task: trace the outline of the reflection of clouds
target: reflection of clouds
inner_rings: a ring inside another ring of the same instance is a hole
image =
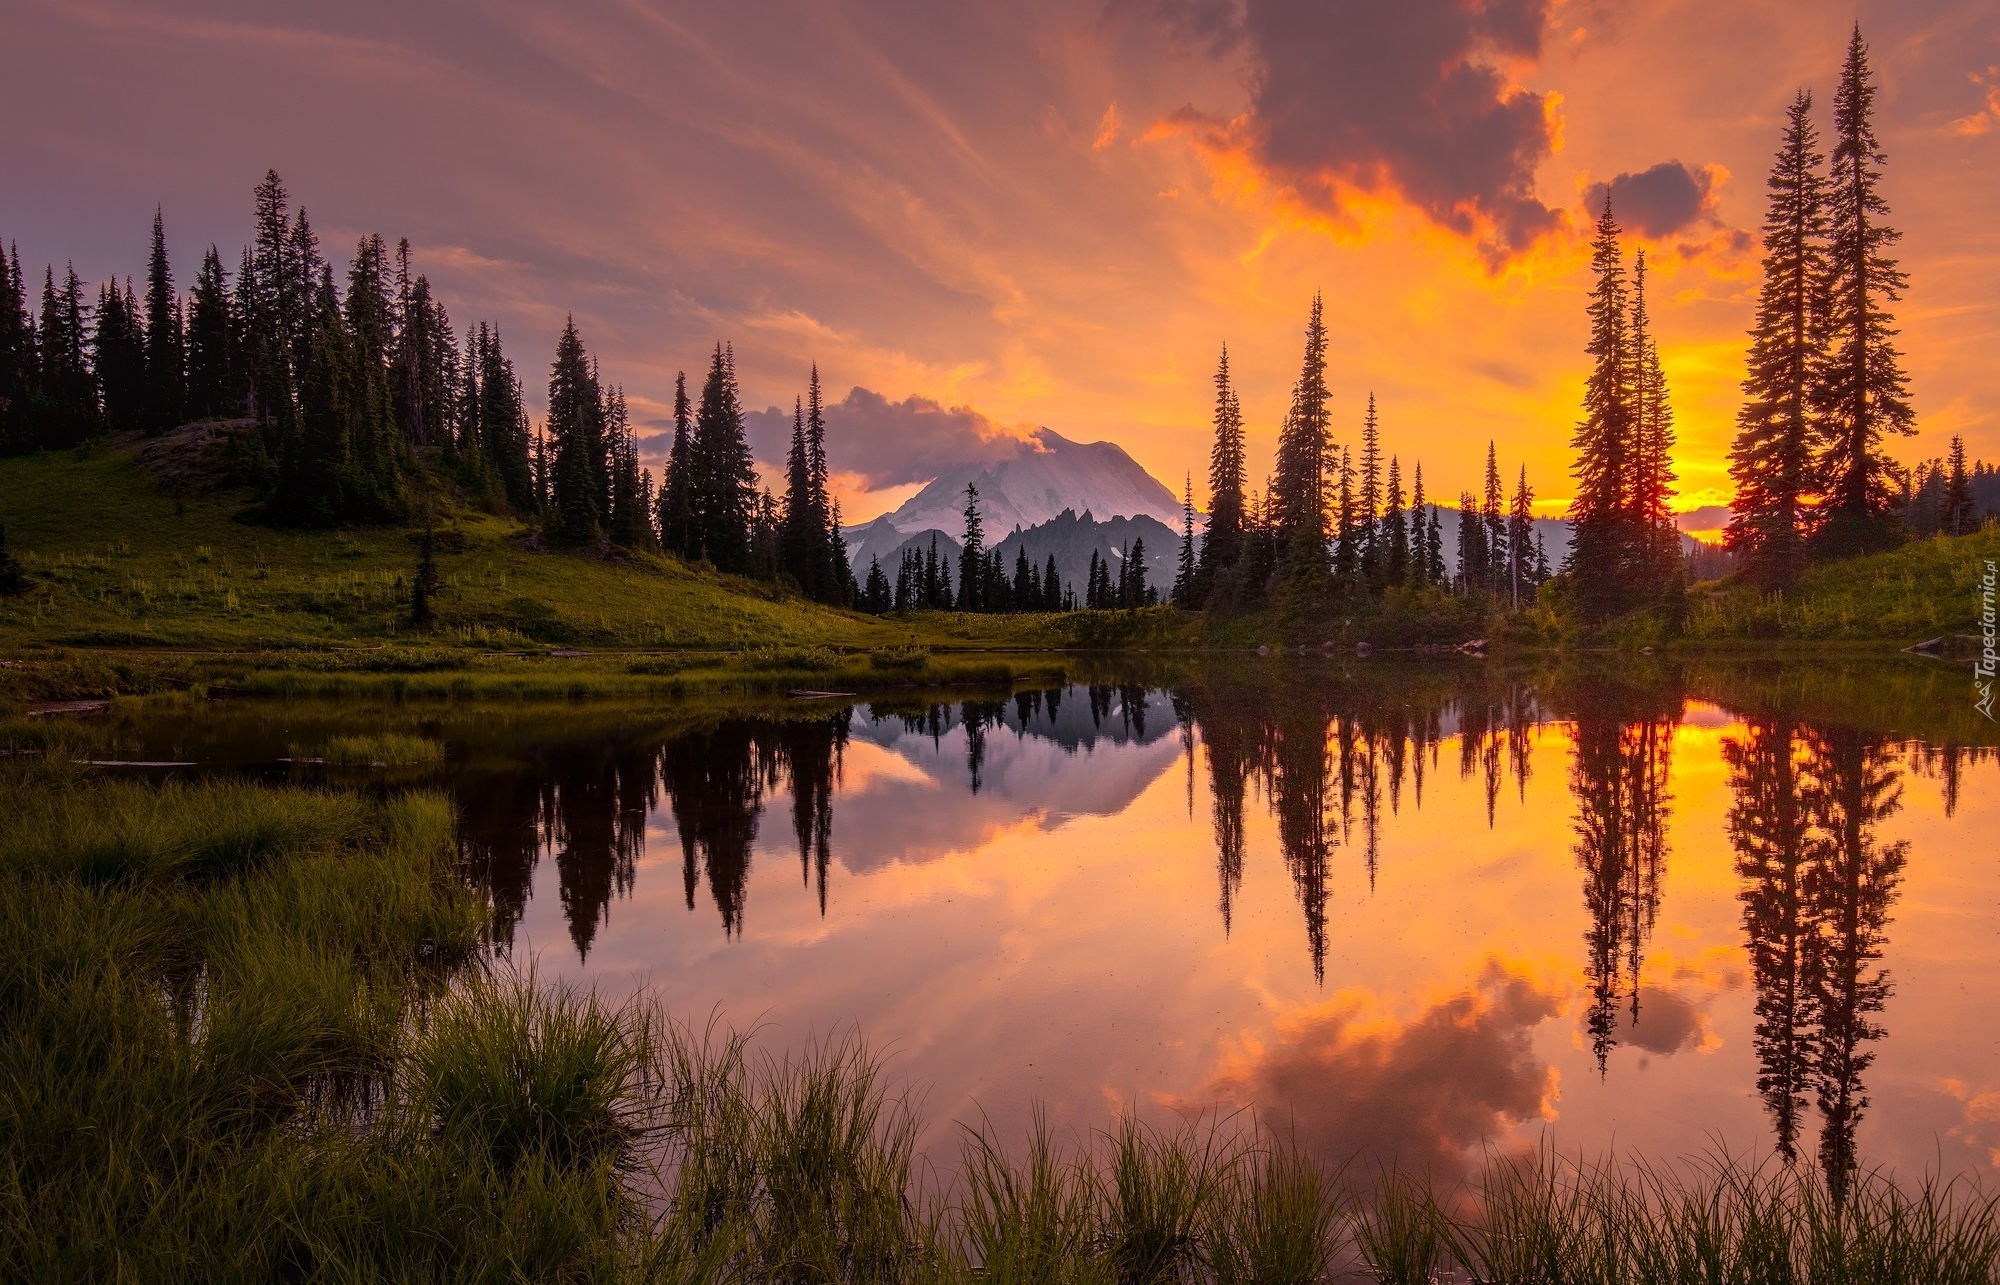
[[[1686,1050],[1708,1051],[1720,1043],[1710,1027],[1708,1015],[1703,1007],[1674,990],[1652,985],[1640,987],[1638,1018],[1628,1009],[1621,1012],[1615,1031],[1616,1040],[1653,1054],[1669,1055]]]
[[[834,834],[834,853],[849,872],[862,873],[897,862],[928,861],[948,853],[980,848],[994,835],[1031,815],[1047,828],[1078,815],[1118,815],[1185,754],[1178,738],[1161,733],[1148,743],[1102,736],[1088,749],[1074,749],[1033,733],[1022,735],[1007,727],[985,731],[980,793],[969,791],[969,744],[964,726],[953,726],[934,742],[928,732],[903,732],[886,723],[858,721],[848,754],[864,749],[871,759],[892,758],[901,765],[896,771],[874,770],[860,780],[848,777],[838,795]],[[1174,727],[1163,711],[1153,712],[1161,729]]]
[[[1470,988],[1433,1004],[1406,1023],[1380,1012],[1375,997],[1353,990],[1278,1021],[1275,1041],[1268,1047],[1253,1045],[1224,1060],[1208,1089],[1256,1109],[1268,1119],[1295,1127],[1300,1140],[1324,1154],[1429,1169],[1449,1169],[1461,1163],[1467,1151],[1528,1119],[1553,1119],[1559,1074],[1535,1055],[1530,1038],[1536,1026],[1561,1012],[1566,995],[1495,960]]]

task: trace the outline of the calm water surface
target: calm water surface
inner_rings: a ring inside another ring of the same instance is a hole
[[[1023,1127],[1035,1101],[1060,1125],[1099,1126],[1118,1108],[1253,1107],[1332,1151],[1451,1166],[1490,1148],[1535,1145],[1680,1155],[1712,1149],[1984,1172],[2000,1164],[2000,761],[1952,709],[1962,687],[1888,670],[1815,686],[1811,674],[1492,677],[1484,672],[1297,664],[1258,677],[1205,675],[1179,684],[1083,686],[951,702],[820,704],[773,717],[693,719],[666,710],[446,717],[422,727],[448,744],[441,780],[460,800],[466,868],[497,908],[501,949],[539,972],[623,994],[645,985],[697,1020],[716,1010],[775,1050],[857,1028],[925,1095],[932,1147],[947,1152],[961,1119]],[[150,752],[246,761],[331,724],[323,710],[244,710],[133,730]]]

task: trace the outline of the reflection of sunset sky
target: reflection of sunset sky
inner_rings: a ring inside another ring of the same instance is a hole
[[[963,732],[855,736],[833,804],[833,866],[826,917],[802,880],[783,785],[766,797],[740,940],[728,941],[707,897],[685,909],[672,815],[655,811],[632,893],[614,900],[590,953],[588,975],[614,991],[647,979],[675,1011],[767,1023],[761,1039],[775,1049],[851,1023],[895,1056],[894,1068],[927,1091],[931,1146],[950,1148],[950,1123],[984,1112],[1013,1130],[1038,1098],[1060,1124],[1102,1124],[1115,1104],[1252,1106],[1329,1149],[1378,1148],[1415,1162],[1447,1163],[1470,1149],[1533,1145],[1547,1128],[1559,1146],[1683,1155],[1721,1142],[1761,1156],[1771,1144],[1756,1079],[1739,880],[1723,823],[1732,796],[1721,744],[1744,730],[1717,707],[1692,702],[1672,741],[1668,851],[1658,922],[1647,939],[1637,1026],[1623,1013],[1602,1079],[1584,1029],[1586,912],[1574,846],[1568,725],[1539,727],[1525,791],[1506,779],[1490,830],[1482,780],[1459,778],[1455,740],[1427,768],[1421,810],[1406,786],[1398,814],[1385,816],[1374,890],[1353,842],[1334,851],[1324,986],[1315,984],[1300,909],[1266,799],[1248,800],[1245,872],[1226,934],[1220,914],[1205,747],[1198,745],[1192,818],[1178,730],[1143,741],[1104,738],[1071,756],[1051,741],[989,731],[986,786],[970,795]],[[2000,1004],[1989,948],[2000,877],[1989,854],[2000,818],[1989,762],[1968,770],[1956,817],[1944,819],[1937,781],[1906,771],[1903,810],[1882,827],[1882,841],[1909,840],[1911,857],[1883,959],[1894,981],[1860,1135],[1864,1157],[1904,1168],[1985,1163],[2000,1145],[2000,1059],[1978,1015]],[[578,971],[545,861],[523,927],[546,975]]]
[[[1368,391],[1379,394],[1388,449],[1423,456],[1432,496],[1474,487],[1488,437],[1559,503],[1584,370],[1582,201],[1607,181],[1652,254],[1655,318],[1677,406],[1685,503],[1720,502],[1755,282],[1750,254],[1784,105],[1801,85],[1815,89],[1824,131],[1849,19],[1857,14],[1873,44],[1888,194],[1912,286],[1898,313],[1922,432],[1905,457],[1939,455],[1955,430],[1989,458],[2000,450],[2000,367],[1989,360],[2000,279],[1990,215],[2000,184],[2000,10],[1982,0],[1869,0],[1839,9],[1792,0],[1604,5],[1575,0],[1412,0],[1396,5],[1140,0],[1130,3],[671,3],[274,5],[31,0],[9,6],[0,105],[21,127],[0,138],[0,234],[18,242],[30,276],[71,259],[90,282],[143,270],[147,217],[160,202],[183,286],[211,240],[229,265],[249,232],[249,188],[274,165],[340,260],[362,233],[406,234],[457,323],[497,320],[534,400],[567,312],[628,396],[656,464],[676,370],[698,365],[716,338],[734,339],[750,405],[789,408],[815,359],[836,402],[856,385],[880,395],[836,430],[831,450],[852,520],[886,510],[910,491],[895,462],[925,457],[927,442],[878,442],[911,396],[977,414],[920,417],[925,435],[1049,426],[1074,440],[1115,439],[1168,484],[1204,473],[1210,371],[1229,341],[1261,478],[1294,375],[1307,298],[1326,291],[1336,423],[1351,440]]]

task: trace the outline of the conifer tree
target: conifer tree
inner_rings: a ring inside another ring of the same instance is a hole
[[[1966,455],[1962,435],[1953,434],[1948,460],[1948,476],[1941,514],[1940,529],[1945,535],[1958,536],[1973,534],[1979,526],[1972,496],[1966,464]]]
[[[1384,550],[1382,558],[1382,575],[1386,586],[1401,587],[1406,584],[1410,574],[1411,548],[1404,516],[1404,498],[1398,457],[1392,455],[1389,462],[1382,527],[1385,533]]]
[[[1215,377],[1216,401],[1213,420],[1215,437],[1211,450],[1209,476],[1210,510],[1191,597],[1196,605],[1207,602],[1219,577],[1234,568],[1242,552],[1246,477],[1242,412],[1230,378],[1227,348],[1223,347]]]
[[[1787,128],[1767,183],[1769,195],[1763,230],[1763,276],[1743,387],[1745,396],[1731,453],[1731,472],[1736,488],[1727,540],[1751,577],[1766,585],[1787,585],[1803,567],[1807,523],[1814,491],[1814,456],[1819,410],[1815,403],[1823,373],[1826,320],[1826,193],[1810,92],[1801,89],[1788,110]]]
[[[1628,504],[1631,522],[1639,534],[1638,558],[1644,586],[1657,587],[1672,577],[1679,558],[1679,538],[1669,508],[1675,477],[1670,463],[1675,438],[1672,409],[1656,343],[1651,333],[1645,293],[1646,267],[1644,249],[1636,255],[1633,290],[1631,347],[1634,363],[1635,433]]]
[[[505,356],[502,337],[497,326],[489,329],[482,322],[478,344],[477,413],[481,447],[499,475],[508,502],[518,514],[538,512],[542,504],[542,493],[538,486],[535,458],[537,447],[531,439],[521,384],[511,360]]]
[[[790,448],[787,457],[783,525],[780,548],[781,567],[808,597],[819,598],[824,590],[819,581],[820,566],[819,547],[823,534],[822,520],[814,502],[812,460],[807,438],[803,401],[796,401]]]
[[[1306,330],[1301,376],[1294,390],[1291,408],[1280,433],[1269,507],[1288,576],[1316,580],[1325,570],[1327,548],[1324,493],[1330,447],[1326,358],[1328,342],[1320,296],[1315,293]]]
[[[1194,513],[1190,472],[1184,480],[1183,513],[1183,529],[1176,574],[1172,589],[1172,603],[1186,610],[1194,606],[1194,592],[1197,567],[1193,528]]]
[[[1444,560],[1439,507],[1432,503],[1426,521],[1426,545],[1428,562],[1425,572],[1426,582],[1431,585],[1440,586],[1447,584]]]
[[[141,429],[146,423],[146,387],[144,341],[136,316],[136,299],[128,283],[122,294],[116,280],[101,287],[94,317],[95,333],[92,344],[99,403],[102,409],[102,424],[116,433]]]
[[[1486,590],[1497,597],[1507,591],[1505,580],[1508,564],[1507,516],[1504,502],[1504,490],[1497,464],[1496,444],[1490,439],[1485,471],[1483,503],[1479,514],[1482,527],[1482,547],[1487,575]]]
[[[1336,580],[1344,586],[1356,582],[1361,572],[1361,542],[1355,492],[1355,472],[1349,452],[1344,448],[1339,450],[1336,466],[1336,532],[1334,566]]]
[[[886,614],[891,608],[891,591],[885,574],[879,564],[879,560],[871,558],[871,566],[861,597],[862,609],[873,615]]]
[[[844,539],[841,535],[838,506],[830,497],[823,394],[816,363],[811,366],[805,409],[805,421],[810,507],[808,521],[803,532],[807,539],[807,553],[818,589],[815,596],[824,602],[841,603],[851,582]]]
[[[964,612],[976,612],[984,610],[983,598],[985,561],[983,522],[979,511],[977,486],[968,482],[965,492],[964,527],[961,547],[957,609]]]
[[[1458,577],[1460,592],[1467,596],[1489,592],[1492,584],[1491,569],[1484,522],[1477,497],[1469,492],[1461,492],[1458,527],[1459,540],[1458,549],[1459,572]]]
[[[1628,518],[1634,395],[1629,329],[1630,303],[1617,225],[1607,196],[1592,244],[1592,271],[1596,279],[1587,309],[1591,334],[1586,350],[1594,362],[1585,386],[1584,417],[1574,435],[1576,490],[1569,513],[1574,533],[1568,563],[1578,602],[1588,617],[1601,618],[1615,612],[1627,601],[1633,537]]]
[[[148,432],[161,432],[182,422],[185,399],[185,359],[181,312],[166,248],[162,210],[156,207],[149,262],[145,317],[146,425]]]
[[[691,557],[692,526],[690,500],[690,471],[692,464],[691,407],[687,393],[685,372],[677,372],[674,403],[674,432],[660,493],[658,522],[662,542],[667,551],[684,558]]]
[[[1382,578],[1382,562],[1385,551],[1381,545],[1379,523],[1382,499],[1381,458],[1378,420],[1374,395],[1371,390],[1363,424],[1354,519],[1358,532],[1360,573],[1370,585],[1379,585]]]
[[[842,522],[840,507],[838,500],[832,500],[829,507],[829,544],[831,552],[833,595],[829,600],[837,605],[846,605],[850,602],[856,587],[844,538],[840,533]]]
[[[1509,516],[1507,536],[1508,564],[1507,578],[1510,601],[1516,608],[1525,594],[1530,594],[1539,582],[1535,572],[1533,542],[1536,536],[1533,524],[1533,492],[1529,485],[1524,463],[1520,469]]]
[[[454,376],[456,364],[456,343],[448,316],[442,304],[433,298],[428,278],[420,274],[410,280],[397,309],[399,324],[393,344],[394,422],[400,426],[401,437],[415,447],[450,447],[449,427],[454,416]],[[399,274],[407,271],[407,241],[399,246]],[[380,238],[373,239],[378,257]]]
[[[731,347],[717,343],[704,384],[694,426],[689,469],[689,495],[694,557],[707,559],[722,570],[741,573],[750,572],[749,530],[758,492],[752,457],[747,442]]]
[[[233,315],[228,282],[216,248],[212,244],[205,254],[191,295],[186,331],[186,355],[185,416],[194,419],[224,418],[240,414],[244,408],[238,395],[238,361],[235,354],[236,320]]]
[[[1046,612],[1058,612],[1064,609],[1059,571],[1054,553],[1050,553],[1043,568],[1041,581],[1042,587],[1042,596],[1039,609]]]
[[[1129,545],[1120,569],[1120,607],[1135,608],[1147,605],[1148,597],[1146,555],[1143,537],[1138,537]]]
[[[603,414],[611,473],[611,509],[610,536],[614,544],[630,549],[649,549],[653,547],[649,500],[643,495],[636,437],[631,428],[622,385],[606,391]]]
[[[1411,550],[1411,565],[1408,583],[1413,587],[1427,587],[1433,582],[1429,572],[1431,557],[1426,509],[1427,505],[1421,464],[1419,460],[1415,465],[1408,525],[1407,540]]]
[[[20,268],[18,246],[12,248],[11,256],[0,252],[0,453],[16,453],[30,448],[32,428],[32,401],[37,391],[39,368],[33,323],[29,314],[27,288]]]
[[[97,388],[87,357],[89,308],[84,302],[84,287],[71,264],[59,289],[50,269],[46,269],[36,349],[39,365],[39,393],[34,414],[38,424],[30,437],[34,447],[72,446],[86,437],[98,426]]]
[[[608,488],[599,481],[606,468],[601,393],[572,316],[559,337],[549,385],[547,423],[552,446],[551,475],[551,531],[557,540],[574,546],[591,542],[603,535],[609,507]]]
[[[1860,29],[1856,23],[1835,100],[1835,136],[1829,188],[1828,354],[1821,393],[1824,442],[1820,463],[1825,515],[1819,539],[1832,552],[1858,551],[1886,541],[1892,463],[1883,448],[1883,438],[1916,431],[1889,305],[1899,302],[1908,278],[1888,252],[1901,234],[1887,224],[1888,205],[1880,191],[1881,168],[1886,159],[1875,134],[1872,119],[1875,90]]]

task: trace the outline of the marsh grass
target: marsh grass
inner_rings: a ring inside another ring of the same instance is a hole
[[[1101,1282],[1105,1285],[1301,1285],[1322,1280],[1694,1285],[1994,1285],[2000,1240],[1995,1198],[1963,1181],[1855,1173],[1834,1193],[1816,1174],[1716,1158],[1693,1164],[1586,1163],[1548,1151],[1496,1157],[1473,1180],[1435,1183],[1392,1170],[1362,1182],[1244,1116],[1150,1123],[1131,1115],[1082,1140],[1056,1132],[1038,1111],[1024,1140],[967,1128],[956,1167],[941,1175],[918,1164],[919,1105],[855,1035],[823,1039],[787,1056],[760,1055],[718,1020],[699,1028],[674,1019],[656,996],[613,1005],[586,991],[481,967],[482,908],[456,879],[450,806],[421,790],[380,798],[309,789],[107,781],[63,758],[47,756],[1,764],[0,920],[0,1279],[656,1281],[814,1285],[824,1282]]]
[[[320,758],[329,766],[352,767],[386,767],[431,766],[444,762],[444,745],[438,741],[400,733],[386,732],[374,734],[332,736],[316,755],[296,746],[292,746],[292,758]]]

